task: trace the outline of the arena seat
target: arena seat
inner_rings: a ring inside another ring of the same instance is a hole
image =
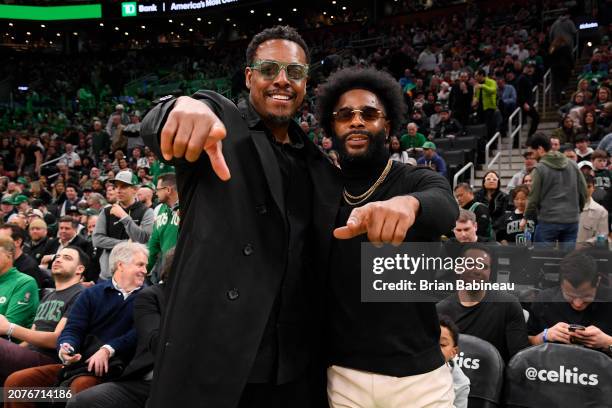
[[[470,151],[476,148],[477,146],[477,138],[474,136],[467,136],[465,137],[459,138],[455,138],[453,141],[453,147],[456,149],[461,149],[465,150]]]
[[[520,352],[513,357],[506,368],[504,391],[504,400],[507,408],[575,407],[588,408],[597,408],[610,407],[612,399],[612,359],[601,352],[575,345],[547,343],[537,346],[531,347]]]
[[[466,164],[465,159],[465,154],[463,150],[446,150],[443,157],[446,162],[447,166],[457,166],[461,167]]]
[[[504,367],[504,361],[496,348],[488,342],[477,337],[465,334],[460,334],[459,339],[459,348],[460,352],[459,356],[455,358],[454,362],[459,365],[470,380],[470,388],[468,408],[490,408],[500,406],[502,391]]]
[[[452,150],[452,140],[448,138],[437,138],[432,140],[432,142],[436,145],[436,149],[438,153],[441,151],[445,151]]]
[[[478,139],[486,139],[487,135],[487,128],[485,124],[480,124],[476,125],[470,125],[466,126],[466,132],[464,137],[473,136],[474,136]]]
[[[452,181],[455,173],[462,167],[466,164],[466,153],[462,150],[448,150],[443,153],[442,156],[446,163],[447,167],[447,177]]]
[[[462,150],[466,153],[468,161],[476,161],[476,156],[478,139],[474,136],[465,136],[467,137],[455,138],[453,141],[453,148],[458,150]]]

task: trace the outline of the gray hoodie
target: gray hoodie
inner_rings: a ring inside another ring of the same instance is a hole
[[[560,152],[548,151],[540,160],[532,172],[532,181],[531,190],[528,197],[528,203],[524,217],[531,221],[537,218],[538,222],[568,224],[579,222],[579,215],[586,201],[586,183],[584,177],[578,168],[575,162],[569,160]]]
[[[558,37],[563,37],[573,51],[577,29],[573,21],[566,15],[562,15],[554,22],[550,29],[549,38],[551,42]]]

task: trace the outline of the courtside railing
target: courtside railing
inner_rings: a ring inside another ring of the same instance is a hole
[[[470,169],[470,185],[472,186],[474,185],[475,177],[475,171],[474,164],[473,162],[469,162],[456,173],[453,178],[453,191],[456,186],[457,186],[460,175],[461,176]]]
[[[42,169],[42,168],[60,161],[63,158],[60,157],[44,162],[40,165],[40,169]],[[40,173],[40,170],[39,171]]]
[[[552,104],[552,90],[551,73],[551,69],[548,69],[546,73],[545,73],[543,77],[542,92],[543,93],[542,100],[542,111],[541,109],[542,114],[545,114],[547,110]]]
[[[511,168],[512,164],[512,153],[514,138],[517,137],[519,142],[518,144],[519,154],[522,154],[521,142],[520,140],[521,136],[522,122],[522,110],[518,106],[508,119],[508,131],[509,135],[508,154],[508,163]],[[518,122],[515,127],[513,122],[515,118],[518,118]]]
[[[486,145],[485,150],[485,165],[490,171],[497,162],[498,174],[502,175],[501,174],[501,168],[502,156],[503,150],[498,148],[495,156],[491,160],[490,153],[491,147],[497,140],[498,146],[501,139],[501,133],[497,132]]]

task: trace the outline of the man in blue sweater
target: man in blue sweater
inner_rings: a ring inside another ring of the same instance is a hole
[[[133,306],[135,297],[143,287],[148,259],[148,250],[142,243],[122,242],[114,247],[109,258],[109,267],[113,274],[111,279],[85,290],[77,300],[68,317],[68,321],[58,340],[59,357],[63,364],[52,364],[19,371],[12,374],[5,383],[5,387],[31,387],[52,386],[56,384],[58,375],[64,366],[66,370],[73,370],[80,365],[87,374],[78,376],[69,382],[73,395],[82,390],[103,382],[109,379],[109,365],[112,358],[119,358],[126,365],[132,357],[137,343],[136,332],[133,323]],[[20,407],[29,406],[21,403]]]
[[[446,177],[447,173],[446,164],[443,158],[439,156],[436,152],[436,147],[434,143],[430,141],[423,143],[423,154],[417,161],[417,165],[422,166],[427,166],[433,169],[433,170]]]

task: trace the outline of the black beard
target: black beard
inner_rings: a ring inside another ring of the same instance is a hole
[[[365,130],[352,130],[342,138],[337,138],[338,142],[338,149],[339,161],[342,167],[348,166],[355,167],[367,167],[388,160],[389,154],[388,148],[385,146],[386,134],[385,129],[376,134]],[[368,149],[364,154],[358,155],[352,155],[348,154],[345,145],[346,138],[350,134],[362,134],[368,136],[369,140]]]
[[[274,126],[285,126],[290,123],[291,119],[292,121],[292,116],[284,115],[267,115],[266,117],[266,121],[269,125]]]

